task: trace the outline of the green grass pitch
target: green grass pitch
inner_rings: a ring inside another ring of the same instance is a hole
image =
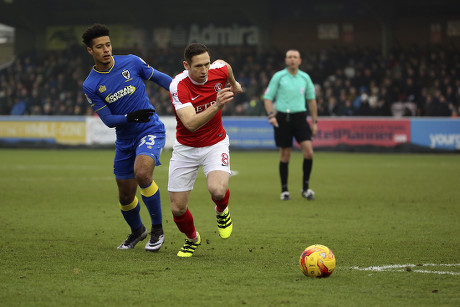
[[[230,207],[235,231],[227,241],[218,237],[213,204],[205,186],[205,179],[200,171],[189,206],[204,242],[191,259],[182,259],[175,256],[185,237],[177,230],[172,218],[167,190],[168,161],[172,152],[166,150],[161,157],[163,165],[156,168],[154,177],[161,190],[164,226],[166,239],[163,247],[157,254],[144,251],[145,240],[132,250],[122,251],[115,249],[130,233],[118,208],[117,192],[112,170],[113,150],[44,150],[0,149],[0,235],[0,306],[310,306],[460,306],[460,156],[455,154],[381,154],[316,152],[310,186],[316,193],[316,201],[301,199],[301,156],[298,151],[293,153],[289,169],[289,184],[292,201],[279,201],[278,153],[274,151],[262,152],[231,151],[232,169],[238,172],[230,181],[231,196]],[[303,275],[298,264],[300,254],[305,247],[315,243],[324,244],[332,249],[337,259],[336,271],[328,278],[314,280]],[[146,208],[142,206],[141,215],[146,226],[151,227]]]

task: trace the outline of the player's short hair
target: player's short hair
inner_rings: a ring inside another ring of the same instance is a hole
[[[185,61],[189,64],[191,64],[193,56],[199,55],[209,51],[209,50],[204,44],[198,43],[191,43],[185,48],[184,53],[184,57]]]
[[[291,51],[298,52],[299,53],[299,57],[301,58],[301,54],[299,50],[294,48],[291,48],[286,51],[286,56],[288,52]]]
[[[87,47],[92,47],[92,43],[93,39],[104,36],[109,36],[109,29],[106,25],[100,24],[94,24],[86,30],[83,34],[82,36],[83,42]]]

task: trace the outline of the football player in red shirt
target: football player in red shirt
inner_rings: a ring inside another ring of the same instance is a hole
[[[233,226],[228,207],[230,193],[228,187],[230,175],[229,139],[222,125],[222,108],[234,99],[234,95],[242,92],[241,86],[235,79],[231,66],[223,60],[217,60],[211,64],[209,52],[205,44],[193,43],[185,47],[183,63],[185,70],[174,78],[170,86],[170,95],[177,121],[175,142],[169,168],[168,188],[174,220],[179,230],[186,235],[185,243],[177,255],[181,257],[191,257],[196,249],[201,243],[201,237],[195,228],[192,215],[188,208],[189,197],[195,182],[199,167],[202,166],[207,179],[207,187],[215,206],[218,230],[220,238],[227,239],[231,234]]]

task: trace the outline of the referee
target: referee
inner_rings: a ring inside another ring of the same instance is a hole
[[[317,132],[317,106],[314,86],[309,75],[298,68],[302,61],[299,50],[290,49],[286,53],[285,62],[286,68],[274,74],[264,94],[264,101],[269,123],[274,126],[274,136],[276,145],[280,150],[280,157],[279,170],[281,181],[281,200],[290,200],[290,194],[288,188],[288,168],[293,140],[293,136],[299,144],[304,158],[303,163],[303,179],[301,195],[308,200],[313,200],[315,193],[309,187],[310,174],[312,169],[313,153],[312,138]],[[313,121],[311,128],[307,120],[307,110],[306,101],[308,104],[308,109]],[[273,104],[275,100],[276,112],[274,111]]]

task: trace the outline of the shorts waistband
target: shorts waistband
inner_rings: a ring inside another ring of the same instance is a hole
[[[289,115],[290,117],[294,117],[307,116],[307,112],[305,111],[298,112],[292,113],[288,113],[277,111],[277,115],[278,114],[280,115],[278,116],[285,117]]]

